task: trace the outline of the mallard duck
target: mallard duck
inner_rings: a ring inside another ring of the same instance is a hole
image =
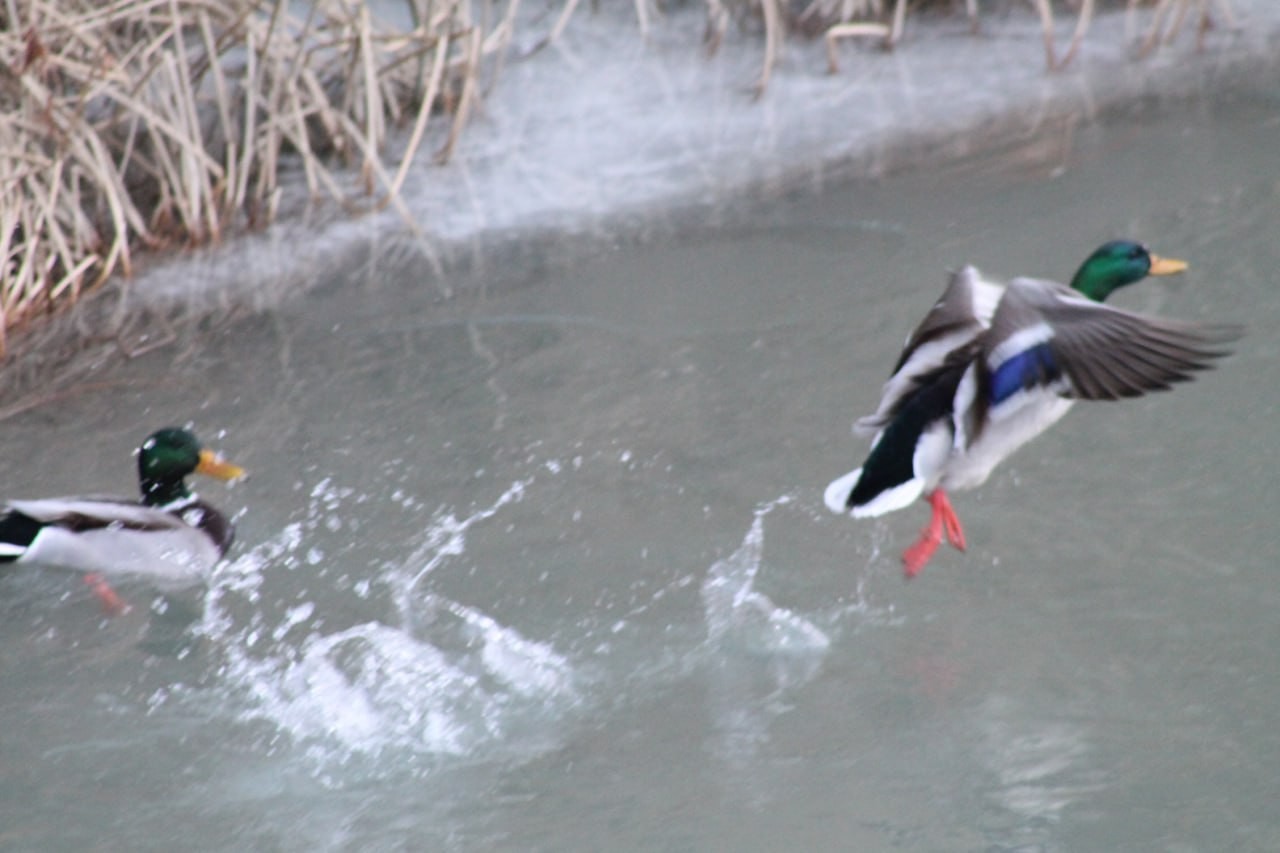
[[[184,478],[194,472],[225,480],[244,477],[244,470],[202,447],[190,430],[166,427],[150,435],[137,450],[141,502],[122,497],[94,496],[10,501],[0,513],[0,562],[38,563],[89,572],[86,578],[110,610],[119,606],[102,576],[127,574],[147,576],[168,586],[186,585],[206,575],[233,543],[234,527],[223,514],[188,489]]]
[[[1004,285],[986,278],[970,265],[951,275],[947,289],[907,341],[875,413],[856,422],[854,432],[874,434],[872,449],[863,466],[832,481],[825,490],[824,501],[831,511],[860,518],[877,516],[908,506],[923,495],[933,511],[919,538],[903,555],[905,575],[915,577],[937,550],[944,534],[953,547],[965,550],[964,533],[946,492],[979,487],[1001,461],[1058,421],[1077,400],[1113,400],[1168,388],[1227,353],[1219,345],[1239,337],[1240,327],[1185,323],[1137,314],[1101,304],[1114,290],[1152,275],[1169,275],[1187,269],[1185,262],[1154,256],[1143,245],[1130,241],[1112,241],[1096,249],[1079,268],[1069,287],[1047,280],[1017,278]]]

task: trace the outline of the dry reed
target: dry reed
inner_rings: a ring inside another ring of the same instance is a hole
[[[7,331],[76,297],[117,270],[129,272],[135,249],[216,241],[228,230],[269,222],[279,205],[281,157],[294,154],[310,192],[351,205],[396,203],[396,194],[432,115],[447,114],[450,125],[437,158],[447,159],[476,97],[481,62],[505,49],[519,0],[508,0],[503,14],[481,3],[489,28],[483,33],[466,0],[415,0],[406,4],[412,26],[393,28],[374,18],[363,3],[322,0],[306,5],[270,0],[0,0],[0,299],[0,354]],[[399,170],[389,173],[379,157],[391,129],[413,122]],[[353,188],[332,166],[355,168],[362,180]]]
[[[892,49],[902,37],[908,11],[908,0],[705,0],[707,15],[706,41],[709,51],[715,53],[731,20],[758,20],[764,32],[764,59],[755,87],[757,95],[765,91],[788,30],[807,35],[824,35],[830,71],[838,71],[838,42],[851,38],[871,38]],[[1125,5],[1131,18],[1138,13],[1140,7],[1151,7],[1151,22],[1142,41],[1140,53],[1144,55],[1160,43],[1173,40],[1194,8],[1199,40],[1215,25],[1215,19],[1230,26],[1235,24],[1229,0],[1115,0]],[[1098,0],[1073,0],[1059,4],[1073,9],[1076,19],[1065,51],[1059,55],[1055,35],[1055,16],[1051,0],[1026,0],[1041,22],[1047,67],[1051,71],[1066,67],[1074,58],[1091,23]],[[949,7],[962,4],[973,29],[980,25],[977,0],[918,0],[916,7]]]

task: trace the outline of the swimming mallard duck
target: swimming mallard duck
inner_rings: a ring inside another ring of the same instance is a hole
[[[86,578],[110,609],[119,609],[101,575],[130,574],[147,576],[171,586],[184,585],[203,577],[226,552],[235,538],[232,524],[223,514],[189,490],[184,477],[195,472],[229,481],[244,476],[244,471],[203,447],[187,429],[167,428],[154,432],[137,451],[141,501],[118,497],[92,496],[10,501],[0,513],[0,562],[36,563],[71,568],[90,573]]]
[[[946,491],[975,488],[985,482],[996,465],[1061,418],[1076,400],[1113,400],[1166,389],[1228,352],[1217,347],[1240,336],[1239,326],[1191,324],[1141,315],[1101,304],[1114,290],[1152,275],[1167,275],[1185,270],[1185,262],[1157,257],[1137,242],[1115,240],[1100,247],[1085,260],[1068,287],[1050,281],[1018,277],[1006,285],[986,279],[970,265],[953,274],[945,292],[908,339],[875,413],[856,422],[854,431],[876,435],[865,465],[829,483],[823,498],[833,512],[868,518],[902,508],[923,496],[932,507],[931,521],[903,556],[905,575],[914,577],[938,549],[944,532],[950,544],[963,551],[966,539]]]

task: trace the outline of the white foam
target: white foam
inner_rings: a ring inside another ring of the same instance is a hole
[[[757,654],[825,652],[831,642],[826,633],[804,617],[776,604],[766,595],[755,589],[756,576],[761,567],[764,537],[763,519],[774,507],[791,502],[788,495],[758,509],[751,526],[738,549],[728,557],[711,565],[701,589],[708,639],[714,644],[729,642]]]
[[[273,613],[264,601],[271,571],[302,565],[313,548],[307,538],[354,496],[326,481],[312,490],[307,521],[289,526],[216,573],[199,631],[221,655],[216,690],[235,719],[272,727],[267,749],[297,751],[323,782],[400,773],[426,774],[442,760],[510,755],[550,748],[579,696],[574,667],[549,643],[532,640],[481,610],[417,588],[420,581],[445,560],[465,552],[467,531],[521,498],[529,481],[517,481],[492,503],[464,517],[442,509],[422,533],[422,543],[406,563],[381,569],[352,600],[365,602],[378,585],[394,592],[386,618],[343,624],[341,614],[314,601],[295,601]],[[154,699],[156,708],[185,690],[180,687]],[[186,687],[185,694],[195,699],[197,691]]]

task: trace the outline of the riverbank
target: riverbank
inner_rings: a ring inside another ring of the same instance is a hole
[[[672,228],[687,220],[713,224],[732,216],[735,208],[795,191],[814,192],[841,181],[956,160],[993,146],[1007,145],[1049,180],[1069,150],[1073,129],[1102,111],[1143,98],[1177,97],[1212,88],[1216,79],[1280,61],[1280,7],[1265,0],[1236,0],[1237,29],[1209,32],[1200,51],[1190,30],[1145,59],[1134,56],[1141,29],[1119,12],[1098,17],[1073,64],[1060,73],[1046,73],[1039,21],[1019,7],[1002,16],[986,15],[976,36],[963,16],[911,19],[906,40],[894,53],[853,42],[840,47],[842,71],[829,75],[824,44],[789,41],[762,98],[752,97],[760,66],[760,43],[752,37],[734,35],[709,59],[700,41],[699,8],[685,8],[652,23],[645,38],[621,18],[632,10],[576,15],[567,30],[545,50],[529,54],[532,44],[515,44],[512,58],[477,110],[450,163],[436,166],[430,156],[444,140],[427,140],[401,190],[414,227],[393,211],[348,220],[339,213],[297,214],[263,231],[208,249],[144,260],[133,279],[110,284],[74,311],[14,340],[15,357],[5,372],[4,403],[29,406],[33,387],[45,395],[86,382],[103,361],[215,331],[220,324],[298,296],[336,270],[387,250],[421,257],[425,281],[447,298],[450,286],[442,271],[517,239],[551,235],[611,236]]]

